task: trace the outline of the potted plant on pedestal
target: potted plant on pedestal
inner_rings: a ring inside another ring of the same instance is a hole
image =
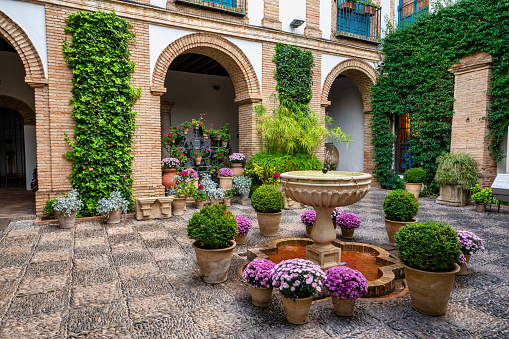
[[[245,155],[241,153],[233,153],[233,154],[229,156],[229,158],[232,168],[234,177],[239,177],[244,175],[243,164],[245,160]]]
[[[60,228],[70,228],[74,227],[76,215],[83,205],[83,203],[78,197],[79,195],[76,189],[74,189],[70,192],[65,194],[63,198],[62,197],[56,198],[53,204],[53,209],[58,220]]]
[[[337,217],[336,222],[337,226],[341,228],[341,237],[347,239],[351,239],[353,238],[354,230],[359,227],[360,227],[361,221],[361,220],[356,214],[352,213],[342,213]]]
[[[97,206],[97,212],[106,218],[106,222],[109,224],[115,224],[120,222],[122,212],[127,214],[127,208],[129,204],[129,201],[123,198],[120,192],[116,191],[113,191],[108,198],[102,198],[98,201]]]
[[[398,256],[403,264],[405,275],[413,306],[417,311],[434,316],[440,316],[446,313],[448,301],[454,285],[455,275],[460,269],[459,263],[465,262],[457,232],[448,225],[441,222],[429,221],[425,223],[415,223],[404,226],[395,235],[396,243],[399,250]]]
[[[472,193],[471,197],[472,199],[475,203],[476,207],[476,211],[482,213],[486,212],[486,205],[492,203],[497,203],[497,202],[493,197],[492,191],[491,187],[486,188],[481,190],[479,184],[474,185],[476,186],[470,188],[470,189]]]
[[[175,186],[175,181],[174,183],[173,178],[176,174],[176,168],[180,166],[180,161],[176,158],[165,158],[161,161],[163,173],[162,180],[162,185],[169,189]]]
[[[336,266],[329,269],[325,272],[326,278],[324,285],[327,289],[330,296],[331,295],[334,308],[334,313],[340,316],[352,316],[354,312],[355,301],[360,298],[363,294],[367,293],[368,287],[368,283],[366,279],[359,271],[343,266]]]
[[[193,197],[195,200],[195,205],[197,209],[199,209],[203,208],[204,204],[207,199],[207,196],[204,190],[202,189],[205,188],[201,185],[199,185],[193,196]]]
[[[311,231],[315,221],[316,217],[316,211],[312,210],[307,210],[309,211],[305,211],[301,216],[301,220],[306,226],[306,235],[307,237],[311,237]]]
[[[260,307],[266,307],[270,305],[273,290],[272,281],[272,270],[275,265],[273,262],[266,259],[255,259],[248,264],[244,270],[242,277],[247,280],[247,281],[250,286],[250,291],[253,305]]]
[[[313,296],[317,295],[322,289],[322,281],[326,276],[319,266],[310,261],[302,259],[289,259],[281,262],[273,268],[272,273],[273,286],[279,288],[279,292],[282,298],[286,313],[287,321],[293,324],[303,324],[308,322],[308,318],[310,307],[312,303]]]
[[[419,197],[422,187],[422,185],[426,177],[426,171],[421,168],[412,168],[404,171],[403,179],[405,183],[405,188],[407,192],[413,193],[416,198],[420,198]]]
[[[233,182],[233,172],[231,168],[222,168],[218,170],[219,182],[219,188],[221,188],[225,190],[229,190],[232,188]]]
[[[249,193],[251,189],[252,179],[246,176],[239,176],[233,178],[233,188],[235,189],[236,193],[240,195],[240,197],[241,201],[246,200],[249,198]]]
[[[337,228],[336,222],[337,218],[339,215],[344,213],[344,211],[342,207],[337,207],[331,212],[331,216],[333,224],[335,229]]]
[[[189,221],[187,228],[187,236],[191,239],[197,240],[193,244],[202,275],[203,280],[207,283],[214,284],[223,282],[227,279],[227,275],[236,243],[233,239],[236,235],[238,231],[238,226],[235,218],[231,212],[227,210],[226,206],[217,204],[213,206],[205,206],[198,212],[193,214]]]
[[[458,231],[458,239],[461,245],[461,250],[465,257],[465,262],[462,262],[460,271],[455,275],[468,275],[468,266],[471,256],[472,255],[479,251],[485,252],[483,240],[473,233],[466,231]]]
[[[277,234],[279,226],[281,220],[282,210],[284,206],[284,196],[282,192],[278,190],[278,188],[272,185],[262,185],[252,195],[251,201],[252,206],[257,213],[257,217],[259,225],[260,233],[264,236],[274,236]]]
[[[246,240],[247,238],[248,232],[252,226],[252,224],[251,220],[246,217],[242,216],[237,216],[236,219],[238,226],[238,234],[235,239],[236,243],[240,245],[246,244]]]
[[[468,190],[473,187],[478,183],[478,174],[476,161],[469,155],[461,153],[449,153],[439,156],[437,159],[438,165],[435,177],[436,182],[440,185],[440,195],[437,199],[437,203],[452,206],[465,206],[468,202]]]
[[[409,223],[414,223],[418,220],[414,218],[417,214],[419,209],[419,203],[413,194],[402,190],[394,190],[385,197],[383,203],[383,208],[385,215],[384,219],[390,244],[395,244],[394,235],[400,228]]]

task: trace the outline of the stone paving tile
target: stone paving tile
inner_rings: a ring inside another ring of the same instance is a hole
[[[37,236],[39,233],[39,229],[29,228],[28,229],[25,228],[21,229],[11,230],[6,236],[7,238],[11,237],[30,236]]]
[[[62,240],[72,240],[73,236],[73,232],[44,232],[46,233],[42,233],[39,242],[44,243],[48,242],[52,242]]]
[[[38,235],[29,235],[27,236],[11,237],[7,237],[3,239],[0,243],[0,248],[19,247],[30,247],[34,245],[38,238]]]
[[[159,271],[158,267],[153,263],[146,263],[144,264],[128,266],[120,266],[116,269],[119,275],[122,279],[138,278],[145,277],[153,275]]]
[[[175,338],[175,339],[179,338],[186,339],[217,338],[217,336],[208,337],[204,337],[197,328],[192,317],[185,313],[178,313],[174,314],[169,314],[163,317],[149,319],[149,320],[141,322],[137,322],[133,324],[133,338]]]
[[[59,241],[39,242],[34,250],[39,251],[47,251],[45,252],[58,251],[73,248],[73,241],[71,240],[57,240]]]
[[[14,254],[0,254],[0,268],[10,267],[15,266],[21,266],[26,262],[28,261],[32,253],[28,252],[20,252],[22,253]]]
[[[100,228],[91,228],[93,229],[88,229],[76,230],[75,234],[75,238],[77,239],[84,238],[101,237],[105,237],[106,233],[104,229]]]
[[[72,282],[73,286],[81,285],[82,286],[94,285],[99,283],[103,283],[110,282],[116,280],[116,276],[114,268],[99,268],[101,269],[89,270],[84,270],[76,271],[72,272]]]
[[[77,270],[97,269],[100,268],[110,267],[110,264],[108,256],[109,255],[101,255],[93,256],[82,258],[75,258],[74,261],[74,265]]]
[[[139,322],[146,319],[155,317],[159,317],[167,315],[176,312],[180,312],[176,305],[175,296],[171,294],[164,294],[164,295],[137,297],[128,299],[128,303],[131,319],[132,317],[133,322]]]
[[[28,295],[22,295],[14,297],[7,314],[9,318],[16,317],[37,315],[43,313],[56,313],[63,310],[63,309],[67,303],[67,291],[62,290],[44,293],[40,293]]]
[[[134,233],[134,229],[132,227],[128,226],[118,225],[120,226],[112,226],[106,227],[106,231],[109,237],[110,236],[124,234],[129,234]]]
[[[21,282],[17,292],[19,294],[29,294],[59,290],[65,288],[67,283],[68,277],[63,275],[54,275],[50,276],[44,276],[24,277]]]
[[[82,247],[78,247],[74,249],[74,257],[80,259],[88,258],[89,257],[94,256],[107,255],[110,251],[108,246],[106,245],[92,245],[90,246]]]
[[[111,282],[107,283],[100,283],[89,286],[77,286],[72,289],[72,306],[81,306],[89,304],[95,304],[108,303],[116,300],[120,298],[118,291],[118,287],[119,287],[117,282]]]
[[[134,252],[127,252],[113,253],[112,255],[114,264],[117,266],[128,265],[133,265],[145,263],[149,262],[153,260],[148,251],[136,251]]]
[[[193,259],[188,258],[188,255],[182,252],[182,250],[178,247],[170,247],[168,248],[164,248],[150,249],[150,251],[154,257],[156,261],[165,261],[165,260],[169,261],[174,260],[176,261],[184,259],[192,261]]]
[[[19,275],[21,271],[22,268],[18,266],[14,266],[10,267],[5,267],[0,269],[0,282],[5,281],[15,280]]]
[[[112,253],[134,252],[138,252],[146,250],[145,249],[142,243],[137,241],[131,241],[133,242],[128,242],[113,244],[111,245],[111,249]]]
[[[66,321],[68,330],[70,335],[76,335],[81,333],[85,334],[93,330],[107,328],[114,328],[121,329],[126,327],[129,322],[128,313],[125,305],[121,301],[118,301],[107,304],[95,305],[91,305],[78,308],[72,308]]]
[[[115,244],[129,242],[135,241],[139,241],[140,239],[138,233],[120,233],[122,234],[117,234],[109,235],[108,238],[110,244]]]
[[[55,275],[60,275],[65,274],[69,271],[71,266],[69,261],[48,261],[50,262],[34,263],[29,264],[26,270],[25,275],[26,276]]]
[[[102,246],[107,246],[108,242],[106,237],[93,237],[89,238],[79,238],[75,239],[75,246],[76,248],[80,247],[95,246],[101,247]]]
[[[41,314],[36,316],[30,317],[16,318],[8,319],[0,330],[0,338],[57,338],[61,337],[61,328],[62,316],[57,313],[53,314]]]
[[[35,252],[31,260],[32,263],[38,263],[52,261],[67,261],[71,259],[72,255],[71,250],[69,249],[65,249],[65,250],[50,252]]]
[[[165,294],[174,291],[171,285],[165,277],[161,275],[158,276],[149,276],[145,277],[137,278],[126,279],[122,281],[122,288],[124,295],[128,297],[141,296],[147,296]]]
[[[148,224],[144,223],[145,224],[134,225],[135,230],[139,232],[148,232],[161,231],[165,231],[166,229],[165,225],[161,224],[158,224],[154,223],[154,221],[150,221],[153,223]]]

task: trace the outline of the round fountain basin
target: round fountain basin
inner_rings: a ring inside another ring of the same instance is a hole
[[[369,191],[372,176],[370,174],[351,172],[332,171],[324,174],[320,171],[294,171],[281,174],[281,179],[283,190],[288,197],[300,203],[316,207],[327,207],[348,206],[362,199]]]
[[[346,242],[336,240],[331,243],[337,247],[341,248],[341,261],[346,262],[347,267],[358,270],[365,276],[368,281],[368,293],[363,297],[380,297],[390,294],[394,291],[396,284],[396,279],[401,279],[404,275],[402,266],[398,260],[390,256],[388,252],[379,247],[367,244]],[[276,263],[288,259],[301,258],[306,259],[306,246],[314,243],[311,239],[295,238],[284,239],[276,240],[261,248],[248,250],[248,260],[259,258],[267,259]]]

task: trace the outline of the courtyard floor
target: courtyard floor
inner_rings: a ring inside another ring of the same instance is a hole
[[[342,318],[334,315],[330,299],[312,304],[309,323],[299,326],[287,324],[283,305],[276,292],[268,308],[257,308],[251,304],[248,287],[238,273],[244,262],[247,249],[261,246],[275,239],[260,236],[254,210],[249,206],[233,205],[229,208],[234,214],[248,216],[253,222],[247,244],[236,248],[227,282],[217,285],[208,285],[201,281],[191,240],[186,237],[187,221],[195,210],[189,205],[185,215],[161,221],[141,222],[129,219],[111,227],[101,223],[77,223],[75,229],[66,230],[51,226],[34,226],[32,221],[11,222],[6,230],[0,232],[0,338],[228,338],[509,338],[509,208],[482,214],[475,212],[474,207],[456,208],[437,205],[434,200],[419,199],[421,207],[417,217],[421,222],[430,219],[450,223],[454,229],[472,231],[485,240],[486,253],[472,256],[467,277],[457,277],[447,314],[441,317],[423,315],[412,308],[409,293],[391,300],[378,301],[362,299],[357,302],[354,317]],[[362,201],[344,209],[359,215],[364,223],[355,233],[354,240],[390,249],[383,220],[382,201],[387,191],[371,191]],[[305,227],[299,219],[304,209],[284,211],[278,238],[305,237]]]

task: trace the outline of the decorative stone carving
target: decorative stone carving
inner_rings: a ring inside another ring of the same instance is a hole
[[[140,198],[136,200],[136,220],[146,220],[153,219],[168,218],[172,216],[172,211],[171,204],[173,200],[172,196],[167,197],[158,197]]]

